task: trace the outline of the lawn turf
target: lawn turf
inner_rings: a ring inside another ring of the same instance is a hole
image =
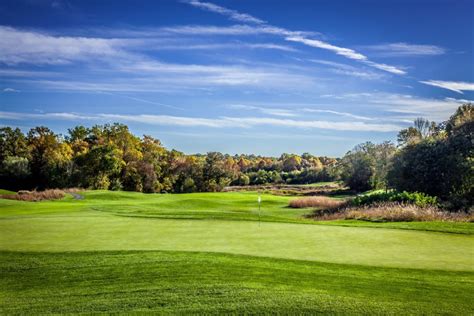
[[[3,272],[0,276],[0,314],[86,313],[97,312],[116,313],[120,312],[201,313],[222,313],[255,314],[271,313],[298,314],[304,313],[357,314],[401,314],[405,315],[436,314],[466,315],[474,313],[474,302],[471,297],[474,290],[473,273],[382,268],[263,258],[208,253],[178,252],[121,252],[32,253],[0,252],[0,268]]]
[[[70,196],[58,201],[28,202],[0,200],[0,314],[123,312],[148,311],[170,313],[313,313],[352,314],[473,314],[474,250],[473,223],[426,222],[422,223],[371,223],[356,221],[317,222],[302,217],[312,209],[293,209],[286,207],[291,197],[263,195],[262,211],[259,217],[256,192],[179,194],[144,194],[128,192],[85,191],[83,200],[75,200]]]

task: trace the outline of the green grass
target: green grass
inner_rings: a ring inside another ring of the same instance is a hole
[[[84,200],[75,200],[70,196],[58,201],[26,202],[0,199],[0,314],[72,313],[149,311],[179,313],[322,313],[363,314],[369,313],[390,314],[472,314],[474,297],[474,223],[374,223],[355,221],[317,222],[301,217],[311,209],[291,209],[286,206],[291,197],[264,195],[259,223],[257,196],[255,192],[179,194],[145,194],[126,192],[86,191]]]
[[[276,314],[326,313],[337,314],[442,314],[465,315],[474,313],[472,294],[474,287],[472,273],[462,272],[445,272],[425,270],[394,269],[251,257],[208,253],[178,252],[120,252],[30,253],[0,252],[0,295],[3,302],[0,306],[0,314],[84,313],[101,312],[113,313],[122,312],[201,313]]]
[[[108,213],[126,216],[151,216],[159,218],[183,218],[194,219],[207,218],[235,220],[258,220],[258,207],[257,200],[258,194],[252,192],[234,193],[206,193],[184,194],[145,194],[129,192],[89,191],[80,194],[85,196],[85,200],[75,200],[68,196],[66,199],[58,201],[47,201],[36,203],[6,200],[0,199],[0,217],[21,215],[67,213],[85,210]],[[260,213],[261,219],[273,221],[278,220],[283,221],[300,220],[301,216],[309,211],[305,210],[295,210],[287,207],[289,197],[269,195],[263,195],[262,207]]]
[[[61,201],[26,202],[0,199],[0,218],[7,217],[62,214],[62,216],[73,215],[78,212],[81,217],[84,211],[89,211],[96,215],[100,213],[131,217],[150,217],[166,219],[201,219],[262,221],[325,225],[374,227],[447,232],[467,234],[474,234],[474,223],[428,222],[378,223],[351,220],[339,221],[316,221],[304,218],[303,215],[311,213],[312,209],[293,209],[288,207],[288,202],[295,197],[266,194],[262,194],[262,206],[259,216],[257,200],[258,194],[253,192],[204,193],[182,194],[146,194],[131,192],[87,191],[80,194],[85,196],[85,200],[74,200],[70,195]],[[343,198],[341,195],[333,198]]]
[[[0,195],[9,195],[17,193],[12,191],[2,189],[0,189]]]
[[[0,250],[19,251],[50,251],[61,252],[68,251],[143,250],[167,250],[217,252],[291,259],[392,267],[413,267],[430,269],[459,270],[474,271],[474,235],[432,233],[428,232],[393,229],[379,229],[356,227],[345,227],[322,225],[308,225],[272,222],[204,220],[186,220],[126,217],[90,212],[75,215],[41,216],[0,220]]]

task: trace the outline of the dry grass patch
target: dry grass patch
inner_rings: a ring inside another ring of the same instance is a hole
[[[31,191],[23,190],[19,191],[15,194],[0,195],[0,198],[7,199],[25,201],[35,202],[45,200],[53,200],[65,198],[64,197],[66,193],[62,190],[56,189],[49,189],[51,190],[39,191]]]
[[[349,207],[332,211],[328,210],[316,211],[310,216],[317,220],[352,219],[379,222],[400,222],[423,221],[446,221],[469,222],[474,222],[474,213],[470,212],[460,212],[456,213],[444,211],[435,207],[419,207],[413,204],[391,203],[383,203],[365,206]]]
[[[64,189],[62,190],[66,193],[80,193],[86,190],[82,189],[83,188],[66,188],[68,189]]]
[[[341,207],[346,204],[346,200],[339,200],[323,196],[312,196],[310,197],[300,198],[290,201],[289,206],[292,208],[305,208],[312,207],[326,209],[336,209]]]

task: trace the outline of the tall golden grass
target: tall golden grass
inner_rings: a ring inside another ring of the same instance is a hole
[[[474,222],[474,212],[466,213],[462,212],[456,213],[444,211],[435,207],[424,207],[422,208],[412,204],[407,204],[395,203],[384,203],[365,206],[341,208],[332,212],[327,210],[321,211],[315,211],[310,217],[319,220],[352,219],[369,221],[388,222],[431,221],[445,221],[468,222]]]
[[[65,198],[64,197],[66,193],[62,190],[56,189],[50,189],[43,191],[30,191],[22,190],[15,194],[1,195],[0,194],[0,198],[7,199],[35,202],[45,200],[53,200]]]
[[[308,197],[300,198],[290,201],[289,206],[293,208],[306,208],[311,207],[325,209],[336,209],[341,207],[346,204],[346,200],[339,200],[323,196],[312,196]]]

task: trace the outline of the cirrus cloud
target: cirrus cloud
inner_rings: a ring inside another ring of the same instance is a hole
[[[474,83],[464,82],[445,81],[435,80],[430,80],[426,81],[420,81],[421,83],[453,91],[458,93],[463,94],[463,91],[474,91]]]
[[[130,122],[162,126],[160,125],[172,126],[191,127],[228,128],[250,128],[260,126],[274,126],[290,128],[315,129],[321,129],[343,131],[363,131],[392,132],[400,130],[402,126],[391,124],[374,124],[357,121],[349,121],[345,122],[337,121],[307,120],[284,119],[280,118],[262,117],[228,117],[224,116],[215,118],[187,117],[179,116],[142,114],[138,115],[112,114],[107,113],[95,114],[63,113],[43,113],[39,114],[31,113],[7,112],[0,112],[0,119],[21,120],[29,119],[40,120],[67,120],[78,121],[89,120],[102,122],[107,121]]]

